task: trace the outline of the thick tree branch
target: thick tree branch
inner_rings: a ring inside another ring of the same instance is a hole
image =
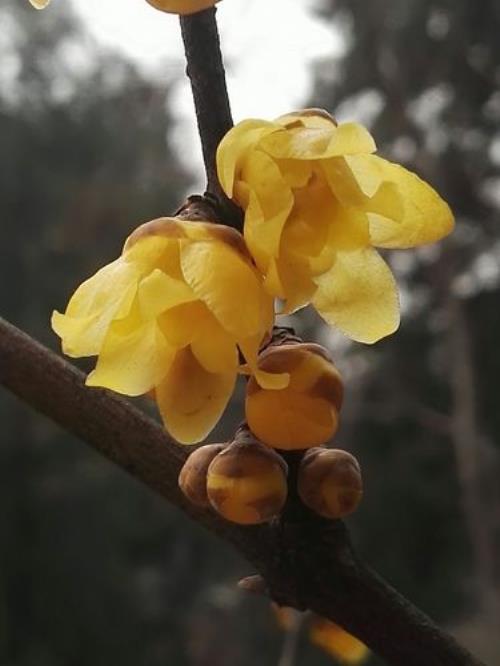
[[[180,17],[182,35],[184,43],[187,62],[187,74],[191,83],[207,179],[207,193],[215,197],[219,204],[221,221],[238,229],[242,230],[242,212],[225,195],[221,188],[218,180],[215,160],[217,148],[221,140],[233,125],[215,14],[215,7],[192,15]]]
[[[271,598],[282,604],[311,610],[340,624],[360,638],[391,665],[403,666],[479,666],[480,662],[460,647],[425,616],[358,560],[352,548],[343,523],[326,521],[315,516],[299,503],[293,491],[282,519],[274,524],[245,528],[227,523],[209,512],[201,511],[186,501],[177,485],[177,476],[188,452],[168,438],[161,426],[124,400],[105,390],[85,388],[82,373],[5,321],[0,320],[0,383],[24,401],[91,445],[94,449],[144,483],[206,528],[232,543],[264,578]],[[294,488],[294,461],[292,456],[290,487]]]

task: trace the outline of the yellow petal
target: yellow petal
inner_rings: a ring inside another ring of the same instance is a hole
[[[64,353],[72,357],[98,355],[109,326],[113,319],[119,319],[124,317],[128,314],[137,290],[137,272],[135,266],[119,259],[102,268],[92,277],[80,285],[71,298],[64,315],[54,311],[52,318],[52,328],[61,338]]]
[[[337,157],[322,161],[321,166],[330,188],[333,193],[343,206],[364,206],[368,198],[373,197],[381,185],[382,178],[378,170],[371,167],[369,161],[365,160],[366,155],[348,155],[341,157]]]
[[[175,350],[169,346],[157,325],[154,321],[143,323],[135,313],[122,321],[117,321],[112,324],[104,341],[95,370],[88,377],[86,382],[87,386],[98,386],[108,388],[123,394],[134,396],[145,394],[159,383],[168,371],[175,354]]]
[[[29,0],[30,4],[34,7],[39,10],[43,9],[49,5],[50,0]]]
[[[232,394],[236,378],[236,372],[224,373],[209,373],[202,367],[188,347],[178,353],[168,373],[162,382],[156,387],[156,398],[158,406],[166,427],[170,434],[181,443],[190,444],[201,441],[209,434],[220,418]]]
[[[222,187],[228,197],[233,198],[233,189],[235,181],[239,179],[239,175],[243,161],[248,153],[255,147],[263,136],[279,129],[279,125],[259,119],[249,119],[239,123],[228,132],[218,146],[216,158],[218,177]]]
[[[292,189],[305,187],[312,176],[313,170],[313,163],[308,161],[303,160],[283,159],[276,162],[283,177],[286,182]]]
[[[286,127],[296,125],[298,121],[303,126],[309,128],[325,128],[330,129],[339,125],[334,118],[324,109],[312,108],[308,108],[298,111],[289,113],[281,116],[274,121]]]
[[[323,618],[315,617],[311,626],[310,633],[310,638],[312,643],[320,647],[337,660],[344,664],[359,664],[366,660],[369,655],[369,649],[360,641],[355,637],[347,632],[339,626]]]
[[[373,139],[365,128],[356,123],[345,123],[336,127],[332,126],[328,128],[296,128],[275,132],[261,139],[259,146],[273,157],[283,159],[290,159],[311,160],[326,159],[339,156],[373,152],[377,149]]]
[[[370,235],[374,245],[386,248],[407,248],[434,242],[444,237],[452,231],[454,224],[453,216],[449,207],[433,188],[422,180],[417,175],[398,165],[391,163],[376,156],[364,156],[373,169],[378,169],[382,179],[396,187],[400,197],[397,203],[404,210],[395,210],[396,199],[387,198],[383,207],[379,200],[376,212],[368,214],[370,225]]]
[[[360,342],[372,343],[394,332],[399,326],[399,307],[396,283],[390,269],[376,251],[371,248],[362,248],[354,250],[337,252],[335,261],[330,271],[314,279],[319,288],[313,299],[313,304],[321,316],[332,326],[337,327],[351,338]]]
[[[282,234],[282,245],[280,250],[290,250],[297,254],[314,256],[319,254],[327,241],[330,228],[337,218],[339,206],[326,181],[320,173],[315,172],[310,179],[308,185],[294,192],[294,204],[293,209],[289,216]]]
[[[199,12],[215,5],[220,0],[147,0],[148,3],[157,9],[169,13],[184,15],[187,15]]]
[[[158,323],[167,340],[168,344],[178,349],[182,348],[190,344],[194,340],[197,335],[199,330],[209,313],[206,306],[198,300],[190,303],[185,303],[170,309],[159,316]]]
[[[278,256],[282,229],[293,206],[294,200],[292,190],[282,175],[275,161],[261,151],[255,150],[245,161],[242,168],[241,177],[248,186],[251,193],[248,207],[246,211],[244,236],[251,253],[262,251],[269,256]]]
[[[288,386],[290,379],[289,373],[272,373],[261,370],[258,366],[258,353],[263,340],[253,335],[239,341],[238,344],[244,357],[247,362],[250,373],[254,375],[257,381],[262,388],[279,390]],[[244,374],[248,374],[248,370],[244,366],[241,370]]]
[[[235,340],[228,334],[211,313],[207,311],[207,316],[199,327],[198,334],[191,342],[191,349],[194,355],[206,371],[214,373],[235,373],[238,367],[239,357]]]
[[[262,285],[253,268],[236,252],[224,243],[212,242],[198,242],[183,247],[181,251],[181,264],[185,279],[196,295],[210,310],[226,331],[237,338],[254,334],[262,329],[263,306]]]
[[[179,305],[197,300],[196,296],[190,287],[183,281],[174,279],[159,269],[155,269],[154,271],[141,281],[138,290],[138,298],[141,315],[144,320],[153,319],[157,317],[162,313],[169,309]]]
[[[159,269],[173,278],[182,280],[182,273],[180,267],[180,243],[184,241],[186,236],[185,232],[179,237],[171,237],[164,235],[154,235],[155,231],[154,220],[153,223],[148,223],[142,228],[149,227],[151,235],[139,236],[141,227],[126,241],[123,253],[123,259],[136,267],[141,276],[147,275],[155,269]],[[164,225],[174,233],[182,233],[178,223],[174,225]],[[162,229],[159,225],[158,232]],[[134,239],[135,233],[139,234]],[[150,233],[145,230],[145,234]]]
[[[282,297],[286,302],[285,306],[282,313],[287,314],[294,312],[308,304],[316,291],[317,287],[313,280],[308,264],[300,256],[295,257],[290,253],[284,252],[280,258],[276,261],[276,276],[279,280],[278,284],[281,286]],[[266,287],[269,283],[266,279]]]

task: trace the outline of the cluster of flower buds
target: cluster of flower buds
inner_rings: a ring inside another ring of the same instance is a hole
[[[346,451],[322,448],[337,431],[343,391],[341,378],[326,350],[321,345],[304,343],[286,334],[282,339],[273,341],[259,356],[255,373],[251,375],[247,385],[246,404],[247,427],[239,429],[233,442],[227,445],[215,444],[200,447],[187,459],[179,478],[180,487],[191,502],[201,506],[210,506],[226,519],[241,524],[256,524],[269,521],[281,513],[287,498],[287,465],[283,456],[288,450],[304,451],[298,470],[296,491],[305,505],[321,516],[330,519],[342,518],[356,510],[362,496],[361,468],[355,458]],[[260,374],[288,376],[287,385],[281,388],[263,387],[259,380]]]
[[[287,465],[280,455],[254,438],[247,430],[242,429],[237,432],[234,441],[227,445],[215,444],[200,447],[189,457],[182,469],[179,478],[179,485],[186,496],[192,503],[205,507],[210,506],[226,519],[236,523],[249,525],[267,522],[279,514],[284,506],[287,496]]]

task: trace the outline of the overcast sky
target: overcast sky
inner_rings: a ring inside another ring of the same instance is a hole
[[[310,11],[319,0],[223,0],[218,6],[218,17],[233,112],[236,121],[246,117],[272,118],[295,108],[300,108],[308,98],[312,81],[309,66],[315,59],[337,52],[340,46],[333,30]],[[178,17],[159,12],[147,4],[145,0],[72,0],[74,7],[83,18],[98,42],[121,50],[147,70],[154,72],[184,73],[184,62]],[[173,94],[172,105],[178,124],[177,138],[188,135],[193,142],[194,121],[191,96],[186,79],[182,77]]]

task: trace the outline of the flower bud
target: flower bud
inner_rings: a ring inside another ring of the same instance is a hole
[[[179,475],[178,483],[183,493],[193,504],[204,507],[211,506],[207,494],[207,470],[214,457],[220,453],[224,448],[225,444],[211,444],[196,449],[188,458],[184,464]]]
[[[259,357],[258,370],[270,373],[288,373],[290,377],[288,386],[281,389],[262,388],[258,382],[258,377],[252,376],[247,384],[246,407],[246,416],[248,424],[253,433],[264,443],[274,448],[287,450],[304,449],[324,444],[334,435],[338,427],[339,411],[342,403],[343,389],[341,377],[324,348],[317,344],[294,343],[268,347]]]
[[[267,522],[280,513],[285,503],[287,495],[287,484],[286,480],[287,466],[281,457],[273,451],[252,438],[237,440],[214,458],[209,467],[207,479],[207,494],[213,508],[227,520],[241,524],[256,524]]]
[[[341,518],[355,511],[361,500],[363,492],[362,479],[359,463],[351,454],[342,450],[314,448],[306,453],[300,464],[298,476],[298,492],[303,502],[311,509],[325,518],[334,519]]]

